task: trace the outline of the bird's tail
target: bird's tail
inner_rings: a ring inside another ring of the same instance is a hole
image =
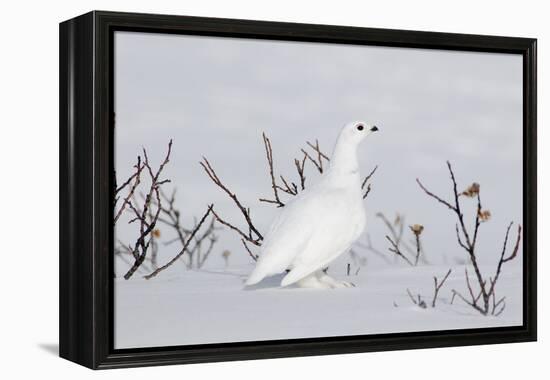
[[[249,276],[246,282],[246,286],[250,286],[258,283],[265,278],[265,274],[263,270],[262,271],[258,265],[257,265]]]

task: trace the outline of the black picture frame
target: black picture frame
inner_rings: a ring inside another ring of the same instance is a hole
[[[211,18],[94,11],[60,23],[60,295],[60,356],[93,369],[316,355],[468,345],[535,341],[537,328],[536,247],[537,238],[536,71],[536,39],[364,28]],[[515,327],[487,328],[450,331],[437,331],[220,344],[115,350],[113,343],[113,227],[112,223],[113,171],[113,35],[115,31],[134,31],[297,41],[309,41],[348,44],[522,54],[523,58],[523,253],[523,325]]]

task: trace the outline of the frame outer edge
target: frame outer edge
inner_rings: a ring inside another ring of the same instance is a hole
[[[537,115],[537,40],[532,38],[525,54],[526,63],[524,81],[525,90],[524,99],[525,103],[524,116],[525,120],[524,131],[526,140],[523,144],[528,153],[524,155],[524,161],[527,166],[524,170],[525,174],[524,182],[526,205],[523,213],[527,210],[529,214],[524,216],[524,223],[529,223],[530,230],[528,236],[524,237],[524,241],[528,240],[529,244],[523,253],[529,253],[529,261],[524,271],[529,276],[524,286],[524,290],[527,301],[526,309],[528,314],[523,324],[527,323],[530,337],[536,341],[538,328],[537,272],[537,211],[537,135],[538,124]]]
[[[88,13],[60,24],[59,34],[60,42],[60,61],[59,94],[60,98],[59,119],[60,146],[59,161],[60,210],[59,295],[59,356],[93,369],[94,358],[93,349],[95,345],[93,323],[95,310],[92,303],[94,276],[93,270],[92,225],[94,218],[92,211],[93,197],[93,173],[92,138],[93,86],[94,82],[92,60],[94,47],[92,13]]]

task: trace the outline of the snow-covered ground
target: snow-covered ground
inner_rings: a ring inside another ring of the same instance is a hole
[[[522,282],[521,259],[503,269],[497,288],[497,297],[506,296],[507,309],[498,317],[484,317],[457,298],[449,305],[453,288],[468,296],[464,275],[464,266],[454,265],[452,273],[441,290],[437,307],[422,309],[412,303],[406,291],[408,287],[414,295],[420,293],[429,305],[433,294],[433,276],[443,277],[450,266],[422,266],[414,267],[392,266],[373,268],[363,267],[356,276],[354,269],[348,277],[345,269],[329,268],[329,274],[337,278],[352,281],[356,288],[323,290],[288,288],[278,288],[281,276],[269,278],[253,289],[244,289],[243,283],[253,264],[214,270],[186,271],[170,270],[149,281],[137,276],[127,281],[121,278],[115,279],[115,348],[128,348],[213,343],[353,335],[522,325]],[[494,266],[481,268],[488,275],[493,273]]]

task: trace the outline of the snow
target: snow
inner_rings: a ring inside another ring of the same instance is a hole
[[[271,277],[252,288],[244,288],[244,281],[253,268],[252,264],[213,270],[191,270],[171,269],[150,280],[137,276],[129,280],[115,278],[115,348],[130,348],[234,342],[421,331],[522,325],[522,279],[521,260],[516,260],[503,269],[497,288],[497,297],[506,296],[507,307],[499,317],[483,316],[456,298],[450,305],[451,289],[456,289],[467,297],[463,266],[454,264],[452,273],[441,289],[436,308],[422,309],[412,303],[406,292],[407,287],[414,294],[420,293],[430,306],[433,293],[433,275],[442,278],[450,267],[441,265],[410,267],[391,265],[384,267],[363,266],[356,276],[354,269],[348,277],[344,265],[330,267],[329,274],[340,280],[352,281],[357,287],[342,289],[322,289],[278,288],[282,275]],[[493,273],[494,266],[480,268],[488,275]]]

